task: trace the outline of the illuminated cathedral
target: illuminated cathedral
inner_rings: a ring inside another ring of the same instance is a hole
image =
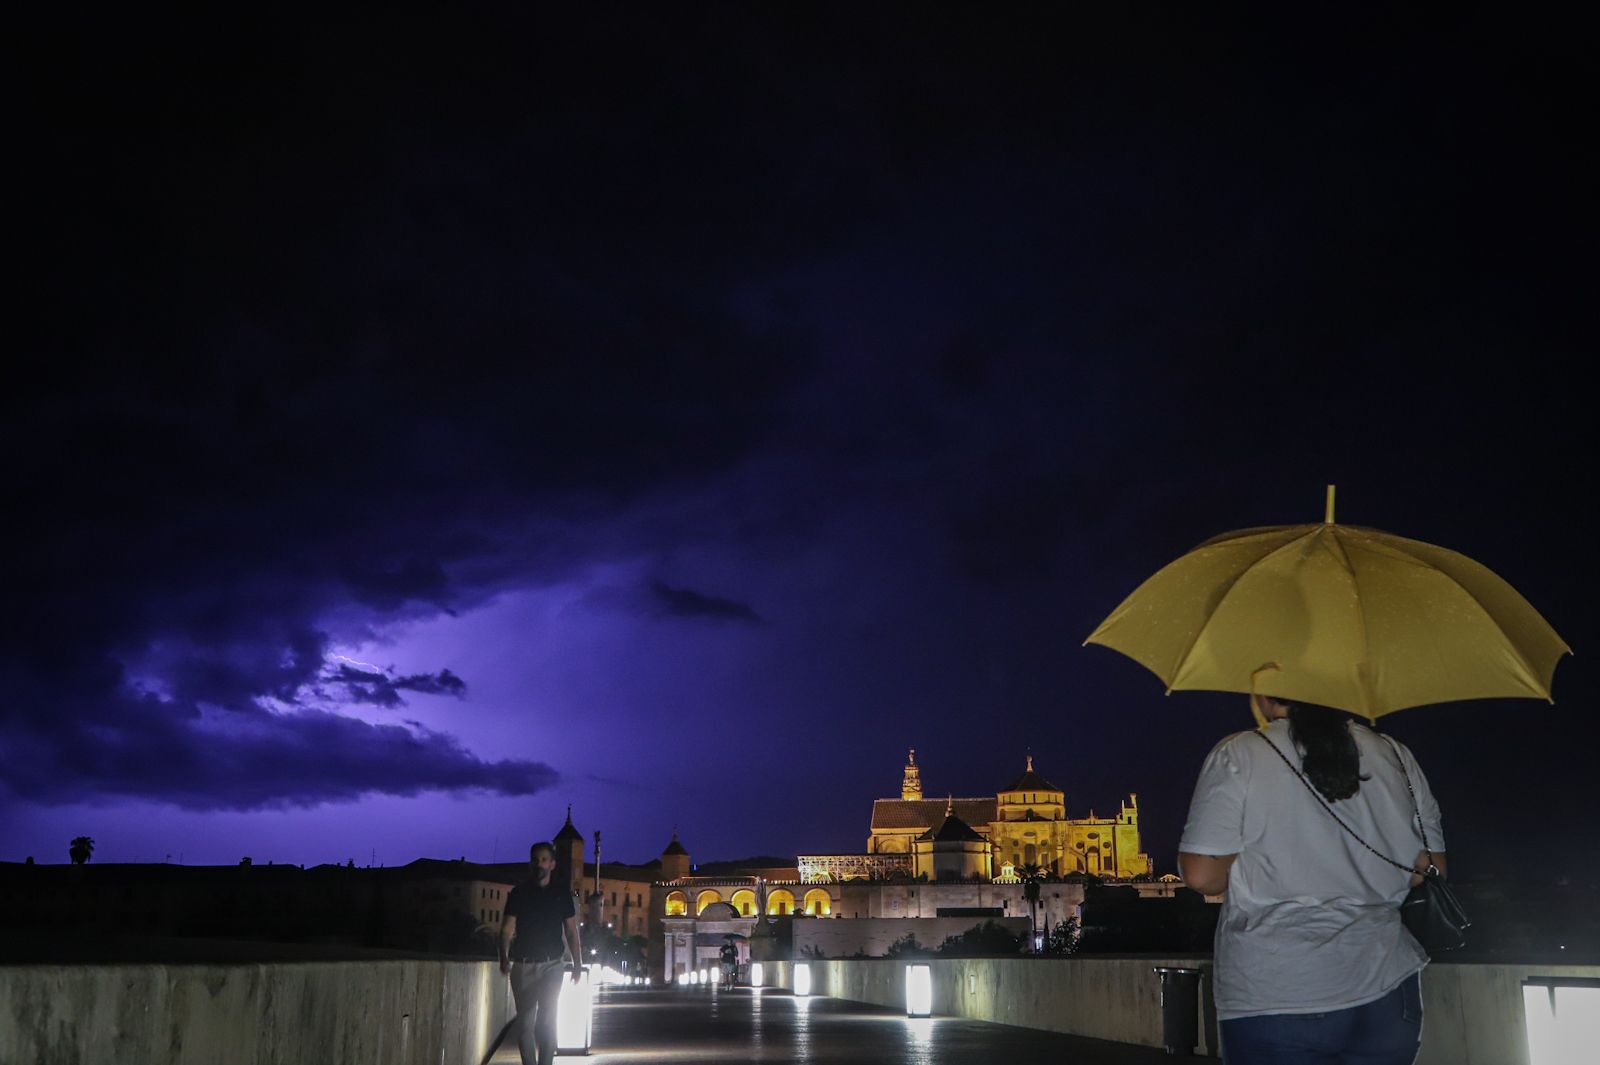
[[[977,878],[1008,879],[1032,867],[1050,876],[1079,873],[1122,880],[1151,874],[1151,859],[1140,848],[1137,797],[1131,793],[1115,816],[1067,818],[1064,792],[1034,769],[1032,755],[1027,756],[1024,772],[993,797],[925,799],[913,748],[904,767],[900,797],[875,800],[866,848],[867,856],[909,855],[911,876],[932,880]],[[870,862],[866,864],[901,865],[905,859]]]

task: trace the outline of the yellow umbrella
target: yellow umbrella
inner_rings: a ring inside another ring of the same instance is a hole
[[[1556,663],[1571,649],[1519,593],[1483,565],[1444,548],[1374,530],[1334,523],[1334,487],[1329,485],[1324,523],[1243,530],[1214,538],[1156,572],[1103,621],[1087,640],[1126,654],[1154,672],[1169,690],[1249,692],[1341,708],[1373,718],[1414,705],[1497,697],[1549,698]]]

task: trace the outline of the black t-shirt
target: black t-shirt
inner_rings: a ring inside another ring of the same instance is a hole
[[[570,887],[552,878],[547,887],[540,887],[535,880],[526,881],[513,888],[505,902],[505,915],[517,919],[516,934],[509,954],[513,960],[549,960],[561,957],[564,951],[563,923],[577,912]]]

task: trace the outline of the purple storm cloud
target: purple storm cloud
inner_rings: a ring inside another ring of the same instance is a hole
[[[566,802],[627,861],[652,857],[680,824],[697,857],[860,848],[871,799],[896,792],[905,747],[917,746],[932,789],[992,794],[1033,750],[1077,817],[1139,791],[1148,848],[1168,866],[1196,766],[1218,736],[1248,724],[1235,699],[1167,698],[1135,667],[1079,643],[1142,578],[1223,529],[1320,518],[1324,484],[1339,481],[1342,516],[1461,549],[1503,573],[1581,650],[1588,646],[1587,525],[1567,517],[1592,416],[1570,363],[1596,346],[1586,314],[1592,180],[1568,147],[1585,120],[1581,40],[1542,39],[1506,56],[1498,16],[1396,17],[1383,33],[1334,25],[1282,42],[1160,19],[1088,33],[1072,21],[924,19],[910,38],[899,13],[672,9],[601,15],[528,9],[486,35],[441,19],[305,27],[271,19],[222,43],[181,28],[67,21],[32,32],[17,142],[11,379],[0,395],[6,597],[0,615],[0,815],[23,854],[87,830],[103,815],[139,854],[180,849],[157,832],[168,816],[224,856],[254,832],[287,850],[324,834],[349,853],[504,855],[556,830]],[[1514,838],[1535,803],[1581,833],[1588,681],[1577,660],[1561,667],[1557,712],[1501,704],[1423,710],[1392,724],[1428,766],[1460,840]],[[1537,716],[1544,751],[1506,769],[1486,742],[1513,714]]]

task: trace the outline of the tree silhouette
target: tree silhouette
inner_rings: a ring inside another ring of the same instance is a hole
[[[931,956],[934,952],[928,948],[924,948],[916,939],[914,933],[910,933],[892,943],[886,948],[883,957],[892,959],[899,958],[919,958]]]
[[[950,935],[938,949],[939,954],[945,956],[984,956],[1017,954],[1022,947],[1022,938],[1009,932],[1006,928],[993,921],[986,921],[981,925],[970,928],[963,935]]]
[[[1080,934],[1078,917],[1074,916],[1057,923],[1048,935],[1045,948],[1046,953],[1058,955],[1069,955],[1077,952]]]
[[[87,836],[75,837],[70,843],[69,854],[72,864],[81,865],[86,863],[92,855],[95,844],[94,840]]]

